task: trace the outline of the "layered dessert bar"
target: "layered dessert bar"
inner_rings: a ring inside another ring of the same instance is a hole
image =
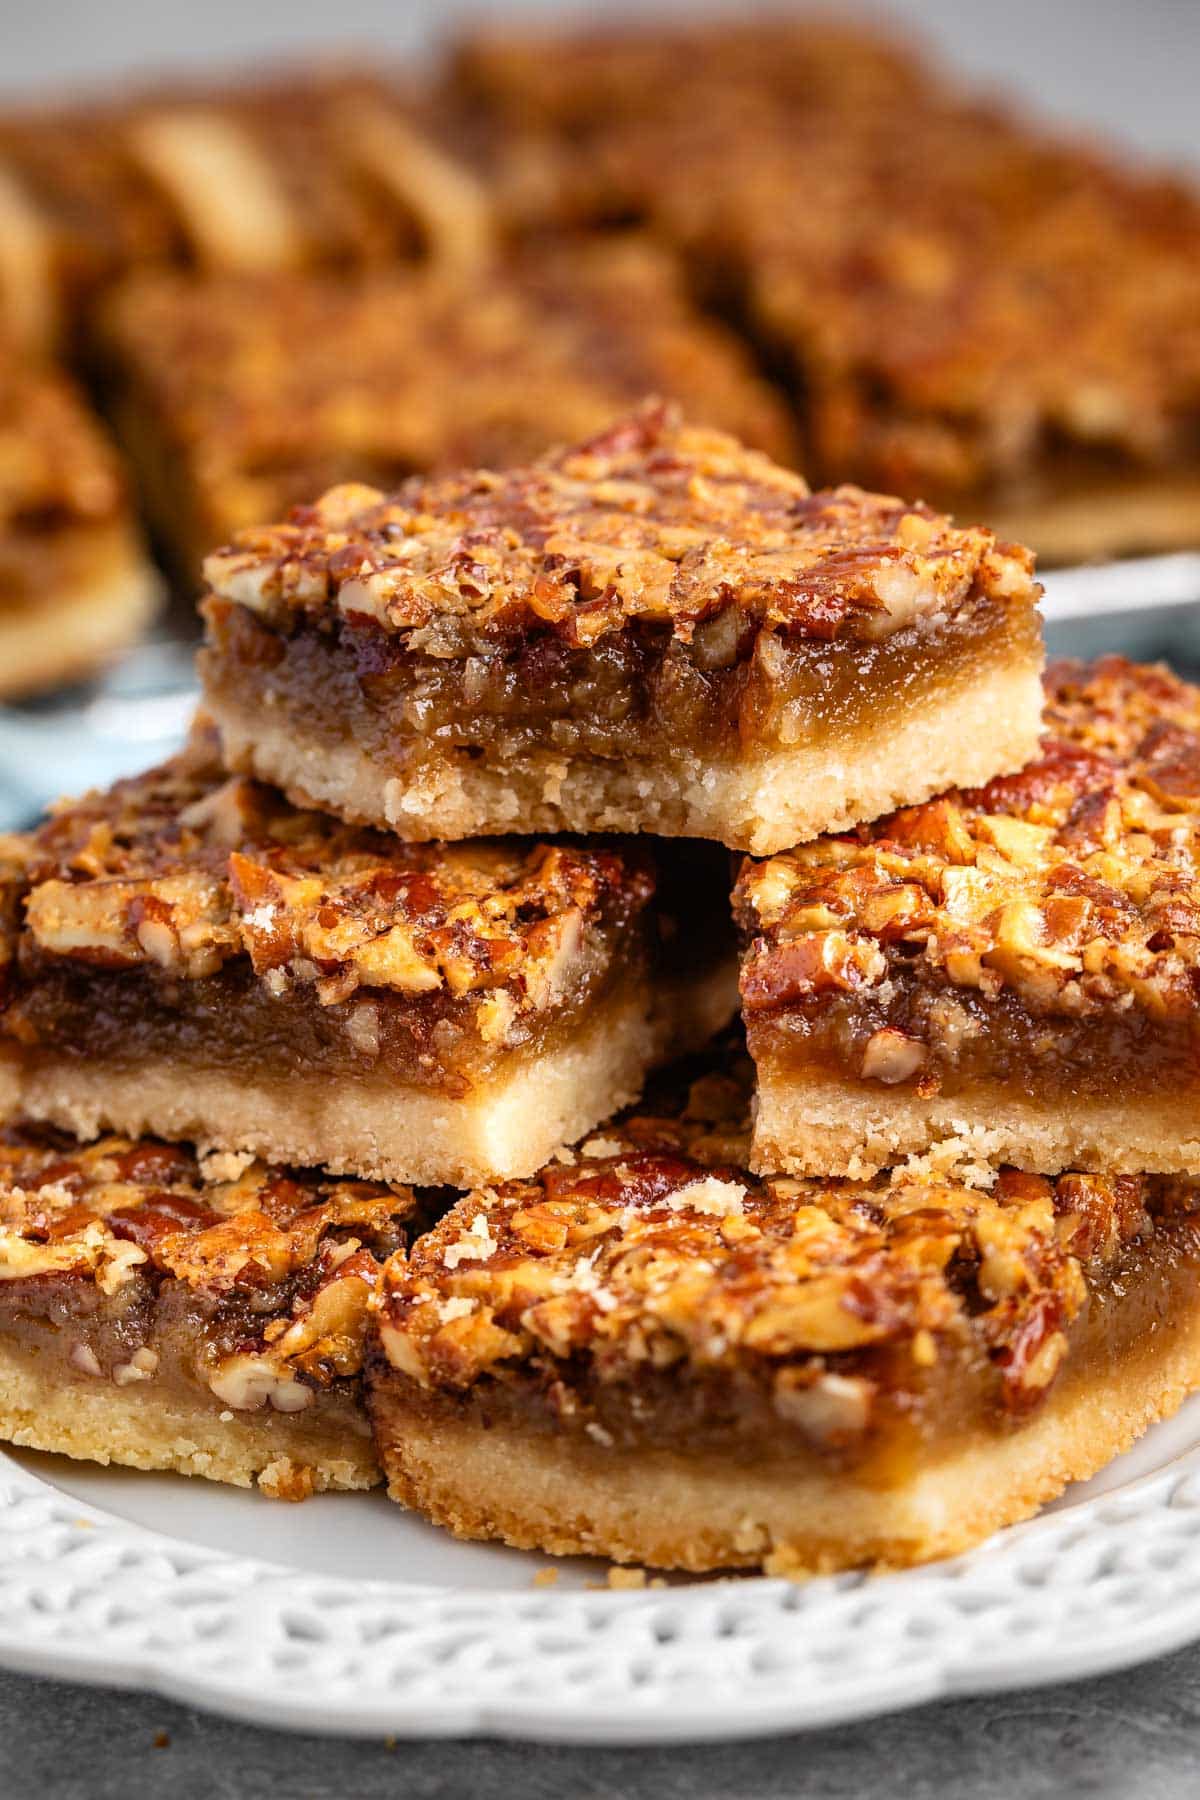
[[[174,562],[195,583],[204,554],[245,527],[281,519],[292,504],[313,500],[336,482],[355,479],[387,489],[420,471],[516,463],[599,430],[648,393],[660,393],[785,461],[793,448],[786,410],[734,336],[693,309],[674,261],[645,242],[615,240],[610,244],[509,261],[468,284],[439,270],[377,272],[356,280],[314,274],[198,281],[170,273],[142,276],[115,294],[107,313],[105,364],[113,410],[159,536]]]
[[[712,867],[663,877],[663,907],[655,909],[656,861],[642,846],[509,841],[416,847],[291,807],[276,791],[222,771],[212,728],[200,727],[184,754],[151,772],[58,808],[36,832],[4,842],[5,987],[0,1016],[0,1077],[12,1110],[87,1137],[102,1129],[191,1140],[210,1148],[379,1178],[462,1185],[531,1169],[638,1093],[647,1067],[681,1034],[698,1042],[730,1016],[737,982],[721,928],[728,918],[728,857],[711,848]]]
[[[156,608],[162,591],[135,524],[118,456],[72,384],[57,372],[28,363],[16,350],[0,344],[0,699],[22,695],[84,675],[135,638]]]
[[[743,869],[734,901],[744,935],[741,996],[759,1083],[753,1159],[759,1168],[854,1174],[937,1148],[965,1159],[1048,1171],[1091,1166],[1122,1171],[1200,1171],[1200,1082],[1196,1059],[1200,957],[1200,895],[1196,875],[1200,802],[1200,690],[1167,672],[1110,657],[1090,667],[1063,663],[1047,673],[1043,752],[1026,769]]]
[[[1050,560],[1065,562],[1200,543],[1200,194],[1176,183],[1044,136],[986,106],[945,105],[891,118],[888,128],[851,136],[816,182],[810,178],[812,141],[792,141],[752,200],[736,195],[712,225],[709,254],[740,283],[748,328],[803,395],[810,470],[926,497],[958,514],[985,516]],[[803,183],[804,205],[782,209],[780,198]]]
[[[217,1155],[204,1160],[182,1146],[109,1137],[83,1145],[23,1127],[0,1137],[0,1440],[87,1460],[198,1475],[298,1500],[321,1488],[369,1488],[379,1477],[361,1397],[360,1377],[370,1297],[378,1285],[382,1260],[404,1244],[416,1218],[413,1197],[406,1191],[265,1166],[246,1158]]]
[[[446,84],[448,105],[458,113],[460,134],[487,170],[499,212],[515,226],[538,235],[550,229],[606,229],[635,220],[660,226],[679,243],[686,223],[710,218],[715,197],[752,176],[769,142],[818,116],[830,130],[841,130],[900,105],[921,106],[927,86],[920,60],[906,44],[882,32],[815,17],[731,18],[591,25],[581,30],[506,19],[500,28],[475,21],[454,47]]]
[[[757,1565],[790,1574],[916,1562],[964,1550],[1100,1468],[1200,1384],[1200,1193],[1186,1178],[1001,1173],[985,1191],[919,1172],[856,1182],[747,1174],[749,1080],[719,1063],[658,1111],[627,1118],[532,1179],[469,1195],[386,1269],[367,1372],[368,1403],[391,1496],[466,1537],[499,1538],[516,1546],[694,1570]]]
[[[1195,186],[1069,138],[969,90],[922,52],[834,29],[727,21],[695,28],[570,35],[483,33],[458,58],[463,104],[491,121],[502,204],[529,228],[638,220],[687,253],[698,285],[742,325],[795,398],[806,437],[803,465],[814,481],[853,480],[992,522],[1045,557],[1065,561],[1200,542],[1200,197]]]
[[[278,783],[296,798],[416,839],[520,831],[633,831],[704,837],[761,854],[928,796],[954,781],[978,781],[1019,766],[1035,752],[1040,710],[1040,632],[1030,554],[917,506],[847,487],[813,494],[798,476],[719,432],[682,426],[661,406],[648,406],[586,443],[520,468],[412,480],[394,493],[343,485],[281,524],[246,533],[206,561],[208,646],[200,658],[204,687],[231,765]]]
[[[493,236],[492,207],[484,183],[448,147],[445,131],[427,99],[368,69],[311,66],[241,80],[214,79],[110,95],[65,97],[56,105],[0,109],[0,324],[27,347],[42,350],[73,339],[86,345],[98,296],[128,270],[167,265],[210,270],[284,270],[318,266],[340,268],[417,261],[464,273],[489,252]]]

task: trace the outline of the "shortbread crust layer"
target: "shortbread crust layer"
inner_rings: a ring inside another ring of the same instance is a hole
[[[1003,1165],[1035,1168],[1052,1174],[1075,1168],[1099,1168],[1134,1176],[1150,1167],[1166,1173],[1186,1174],[1200,1169],[1200,1090],[1194,1080],[1174,1086],[1150,1085],[1135,1094],[1063,1095],[1051,1106],[998,1083],[980,1083],[949,1096],[922,1097],[893,1089],[870,1094],[861,1082],[839,1082],[822,1069],[796,1074],[760,1056],[757,1064],[756,1111],[751,1161],[754,1167],[803,1175],[829,1173],[857,1178],[931,1152],[942,1166],[958,1165],[980,1177]]]

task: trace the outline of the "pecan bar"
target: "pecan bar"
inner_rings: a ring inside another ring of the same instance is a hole
[[[661,915],[655,911],[656,865],[648,847],[514,841],[418,846],[293,808],[274,790],[221,770],[212,728],[200,727],[186,753],[150,773],[59,808],[34,834],[6,841],[7,976],[0,1018],[0,1065],[13,1108],[86,1137],[103,1128],[156,1135],[369,1177],[462,1185],[529,1170],[638,1093],[646,1068],[677,1034],[700,1042],[731,1013],[737,983],[722,931],[728,895],[724,852],[695,846],[707,867],[663,873]]]
[[[1090,668],[1063,663],[1047,673],[1043,754],[1023,771],[744,869],[735,902],[745,939],[740,989],[760,1092],[753,1153],[758,1167],[854,1174],[947,1143],[971,1158],[1052,1172],[1081,1165],[1123,1170],[1200,1171],[1196,1042],[1200,980],[1200,691],[1165,671],[1110,658]]]
[[[416,1218],[408,1191],[286,1170],[223,1154],[199,1160],[190,1148],[109,1136],[82,1146],[26,1127],[0,1137],[0,1440],[83,1459],[204,1476],[296,1500],[324,1488],[366,1488],[379,1479],[359,1387],[370,1297],[378,1284],[383,1259],[404,1244]]]
[[[0,344],[0,699],[20,695],[83,675],[135,638],[160,602],[160,584],[140,539],[116,454],[71,383],[57,372],[26,363],[17,352]]]
[[[1058,561],[1200,541],[1200,195],[1186,183],[1069,139],[968,89],[919,49],[789,22],[554,37],[484,32],[459,57],[463,102],[491,122],[502,203],[524,222],[641,220],[687,251],[690,264],[742,324],[795,395],[806,435],[805,469],[817,480],[855,480],[981,518]]]
[[[1021,764],[1036,748],[1040,630],[1029,553],[913,505],[845,487],[813,495],[801,478],[718,432],[684,427],[652,405],[583,445],[508,472],[465,473],[409,482],[391,496],[353,485],[337,488],[285,524],[247,533],[207,560],[205,691],[232,763],[346,817],[390,826],[408,839],[538,830],[624,830],[704,837],[763,853],[936,792],[951,779],[980,780]]]
[[[1200,1383],[1200,1192],[1187,1178],[1003,1173],[986,1192],[918,1172],[851,1182],[747,1174],[749,1079],[719,1061],[679,1099],[612,1127],[533,1179],[469,1195],[386,1268],[367,1371],[368,1403],[391,1496],[467,1537],[498,1537],[518,1546],[694,1570],[755,1565],[783,1574],[909,1563],[964,1550],[1099,1468]]]
[[[194,583],[204,554],[244,527],[276,520],[337,482],[355,479],[386,488],[425,470],[514,464],[595,431],[648,393],[661,393],[786,461],[793,447],[786,411],[733,334],[700,316],[686,297],[675,263],[649,245],[631,240],[540,255],[494,268],[484,281],[448,280],[443,271],[391,271],[354,281],[311,275],[197,281],[170,274],[148,275],[126,285],[107,310],[107,364],[119,428],[134,460],[160,539]]]

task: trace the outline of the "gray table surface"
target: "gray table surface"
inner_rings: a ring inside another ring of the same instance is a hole
[[[368,1800],[387,1795],[419,1800],[461,1795],[481,1800],[769,1800],[1035,1800],[1073,1796],[1176,1800],[1200,1796],[1200,1649],[1199,1645],[1132,1671],[1069,1686],[943,1704],[810,1735],[751,1743],[667,1749],[606,1750],[497,1742],[350,1742],[289,1736],[224,1722],[156,1698],[112,1693],[0,1674],[0,1795],[5,1800],[50,1796],[59,1800]]]

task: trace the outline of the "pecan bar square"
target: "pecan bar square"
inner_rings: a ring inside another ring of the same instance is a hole
[[[734,900],[744,934],[741,997],[759,1080],[754,1156],[758,1167],[855,1174],[943,1144],[972,1159],[1052,1172],[1085,1165],[1127,1171],[1200,1171],[1196,1053],[1200,917],[1196,869],[1200,815],[1200,690],[1165,671],[1111,658],[1092,666],[1058,665],[1047,673],[1043,753],[1021,772],[744,868]]]
[[[391,1496],[465,1536],[499,1538],[522,1547],[694,1570],[756,1565],[791,1574],[917,1562],[962,1551],[1098,1469],[1200,1382],[1200,1193],[1187,1178],[1003,1173],[985,1191],[919,1172],[846,1182],[747,1173],[749,1074],[719,1059],[682,1093],[613,1126],[534,1178],[467,1196],[385,1270],[367,1373],[368,1403]]]
[[[1029,553],[913,505],[847,488],[812,494],[801,478],[716,431],[685,427],[652,405],[589,442],[511,471],[466,473],[409,482],[390,497],[364,487],[338,487],[285,524],[247,533],[206,561],[208,645],[201,659],[205,692],[233,766],[279,783],[295,797],[415,838],[546,830],[623,830],[703,837],[762,853],[925,797],[954,780],[980,780],[1022,764],[1036,749],[1041,639]]]
[[[106,357],[116,416],[160,538],[190,581],[197,582],[204,553],[245,527],[282,519],[292,504],[311,501],[336,482],[355,479],[388,489],[419,471],[516,463],[595,431],[649,393],[661,393],[787,461],[793,448],[786,407],[755,369],[751,354],[725,327],[704,318],[688,301],[676,263],[646,243],[630,239],[513,259],[466,283],[437,271],[392,270],[354,279],[313,274],[201,281],[165,272],[129,281],[107,310]]]
[[[1111,148],[1086,145],[962,82],[923,47],[792,20],[566,34],[477,31],[459,55],[456,77],[464,107],[485,121],[499,175],[497,204],[527,225],[638,219],[685,253],[702,289],[716,293],[793,395],[804,426],[806,469],[815,481],[847,480],[924,499],[961,517],[982,517],[1056,562],[1200,542],[1200,188]]]
[[[532,1169],[638,1092],[647,1068],[677,1037],[701,1043],[734,1009],[737,981],[728,924],[728,857],[711,846],[659,879],[649,846],[512,841],[416,846],[291,807],[277,791],[222,771],[211,727],[199,727],[187,752],[156,770],[59,808],[35,833],[5,842],[7,972],[0,1016],[0,1070],[13,1108],[86,1137],[103,1128],[150,1134],[377,1178],[463,1185]]]
[[[319,1488],[368,1488],[379,1479],[359,1382],[371,1295],[377,1286],[383,1259],[403,1245],[418,1220],[408,1191],[273,1167],[221,1153],[200,1160],[189,1147],[109,1136],[84,1145],[25,1127],[0,1137],[0,1439],[91,1461],[199,1475],[298,1501]]]
[[[0,342],[0,699],[22,695],[82,676],[133,640],[148,622],[160,600],[161,587],[135,524],[118,457],[79,393],[64,375],[29,363],[16,351]]]

